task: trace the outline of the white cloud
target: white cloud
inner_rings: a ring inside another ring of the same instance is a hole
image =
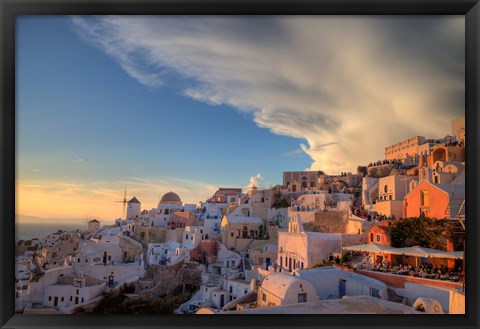
[[[262,185],[264,181],[264,177],[259,173],[258,173],[254,176],[250,177],[249,183],[248,187],[254,187],[254,186],[258,188],[258,187],[262,187]]]
[[[81,157],[76,159],[72,162],[77,163],[83,163],[89,160],[88,159],[88,158]]]
[[[293,150],[289,152],[283,153],[280,155],[288,157],[293,157],[298,156],[304,154],[304,151],[300,148]]]
[[[110,17],[91,19],[73,18],[84,37],[115,59],[127,74],[150,88],[164,84],[177,85],[186,96],[212,104],[226,104],[251,114],[256,124],[277,134],[305,139],[306,143],[298,146],[313,159],[310,169],[329,172],[354,171],[357,166],[383,157],[384,147],[415,135],[439,137],[450,132],[450,120],[464,114],[464,17],[310,17],[306,16],[274,17]]]

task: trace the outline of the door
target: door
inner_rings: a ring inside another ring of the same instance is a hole
[[[224,299],[225,295],[222,294],[220,297],[220,307],[223,307],[224,305]]]
[[[299,293],[298,296],[298,303],[302,303],[307,302],[307,294],[305,293]]]
[[[268,268],[271,264],[271,259],[270,258],[266,258],[266,268],[264,269],[268,270]]]
[[[341,297],[345,296],[346,292],[346,281],[342,279],[340,279],[339,284],[339,297]]]
[[[75,296],[75,304],[78,304],[79,300],[79,299],[78,295],[76,298]]]
[[[58,305],[58,297],[54,297],[54,307],[57,307]]]

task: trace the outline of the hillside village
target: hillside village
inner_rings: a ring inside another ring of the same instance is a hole
[[[224,314],[301,313],[323,314],[334,313],[440,313],[465,314],[465,276],[463,262],[465,219],[465,119],[452,120],[452,132],[440,139],[416,136],[384,148],[385,159],[359,165],[355,173],[328,174],[322,171],[303,171],[283,172],[283,182],[271,188],[248,187],[248,189],[221,187],[208,199],[197,204],[186,204],[175,191],[165,192],[154,209],[143,209],[140,196],[132,196],[127,200],[124,218],[116,219],[114,225],[102,226],[96,218],[89,221],[84,230],[54,232],[45,238],[16,242],[16,311],[27,314],[122,313]]]

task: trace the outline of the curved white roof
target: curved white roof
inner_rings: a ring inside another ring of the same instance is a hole
[[[303,279],[309,282],[319,290],[323,289],[325,282],[326,277],[336,277],[341,278],[347,280],[353,280],[364,285],[381,290],[386,288],[386,284],[381,281],[362,275],[344,270],[336,268],[332,266],[328,266],[315,269],[303,270],[298,270],[299,278]]]
[[[283,299],[287,296],[288,289],[296,282],[302,282],[302,284],[306,283],[308,285],[312,285],[301,278],[295,276],[283,273],[274,273],[269,275],[262,281],[261,288]]]

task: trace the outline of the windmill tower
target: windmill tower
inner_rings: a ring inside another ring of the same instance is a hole
[[[113,201],[116,202],[123,203],[123,209],[121,218],[122,217],[123,219],[126,213],[127,197],[126,199],[127,195],[127,190],[125,185],[124,194],[123,200],[119,201]]]

